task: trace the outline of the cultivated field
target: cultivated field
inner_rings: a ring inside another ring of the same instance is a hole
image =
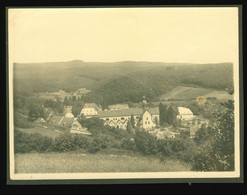
[[[207,98],[227,99],[232,99],[232,96],[227,93],[226,91],[222,91],[197,87],[178,86],[169,92],[163,95],[162,95],[157,99],[162,100],[173,99],[182,100],[191,99],[195,99],[199,96],[203,96]]]
[[[167,159],[165,162],[161,162],[159,159],[151,157],[145,157],[140,155],[128,154],[108,154],[100,153],[94,154],[80,153],[39,153],[17,154],[15,156],[15,172],[18,173],[72,173],[95,172],[157,172],[180,171],[190,171],[190,166],[176,160]]]

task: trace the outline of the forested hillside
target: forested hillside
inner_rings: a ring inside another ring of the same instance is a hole
[[[99,103],[103,101],[103,104],[118,103],[131,101],[133,102],[137,102],[141,101],[142,97],[145,96],[149,102],[154,99],[158,96],[162,94],[166,93],[170,91],[176,87],[182,85],[202,87],[209,88],[217,90],[223,90],[227,87],[232,85],[232,64],[210,64],[208,65],[191,65],[183,66],[153,67],[153,69],[130,73],[124,76],[115,79],[110,81],[104,85],[99,87],[94,91],[88,94],[87,101],[92,100]]]
[[[84,62],[76,59],[75,61],[65,62],[42,63],[32,64],[14,64],[14,92],[23,95],[30,95],[36,92],[56,91],[62,89],[68,92],[84,87],[93,91],[86,96],[85,102],[94,102],[106,106],[109,104],[132,101],[133,102],[139,102],[144,95],[148,100],[152,100],[157,97],[170,91],[176,87],[181,85],[192,86],[197,86],[206,88],[210,88],[218,90],[223,90],[228,86],[232,85],[233,73],[233,67],[231,63],[211,64],[186,64],[172,63],[150,62],[134,62],[130,61],[106,63],[90,62]]]

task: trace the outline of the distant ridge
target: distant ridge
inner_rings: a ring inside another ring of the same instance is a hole
[[[14,62],[14,64],[19,66],[20,65],[61,65],[102,65],[141,65],[146,66],[152,64],[152,65],[161,66],[171,66],[196,65],[213,65],[228,64],[232,64],[232,62],[213,63],[192,63],[174,62],[161,62],[143,61],[131,61],[127,60],[125,61],[107,62],[95,62],[97,61],[86,62],[82,60],[71,60],[69,61],[63,61],[45,62],[28,62],[26,63]]]

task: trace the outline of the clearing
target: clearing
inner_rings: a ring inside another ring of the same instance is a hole
[[[159,98],[158,96],[158,100],[162,101],[163,100],[173,100],[171,99],[178,100],[195,99],[199,96],[203,96],[207,98],[213,98],[222,99],[229,100],[227,99],[232,99],[232,96],[225,91],[221,90],[223,91],[217,90],[204,88],[198,87],[191,87],[183,86],[179,86],[175,88],[167,93],[162,95]]]
[[[43,136],[52,137],[50,138],[55,138],[59,136],[63,133],[63,131],[49,128],[50,127],[46,128],[41,126],[37,126],[33,128],[22,129],[24,128],[18,128],[16,129],[24,133],[31,134],[38,133],[42,135]]]

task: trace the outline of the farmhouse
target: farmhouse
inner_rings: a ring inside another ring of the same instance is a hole
[[[177,119],[184,120],[190,120],[194,118],[194,116],[191,110],[187,108],[183,107],[178,107],[178,112]]]
[[[98,115],[98,113],[101,109],[94,103],[86,103],[82,109],[81,111],[81,115],[82,113],[86,118],[90,118]]]
[[[87,132],[87,128],[81,126],[81,125],[77,120],[75,117],[73,124],[72,122],[72,125],[70,131],[70,133],[76,134],[80,134],[91,135],[91,134],[88,130]]]
[[[144,128],[145,129],[151,129],[156,127],[156,123],[160,122],[159,121],[159,109],[157,108],[141,109],[143,108],[130,108],[126,109],[118,110],[100,111],[97,116],[105,121],[104,125],[108,125],[117,128],[126,129],[128,121],[130,120],[132,115],[133,115],[135,126],[139,126]]]

